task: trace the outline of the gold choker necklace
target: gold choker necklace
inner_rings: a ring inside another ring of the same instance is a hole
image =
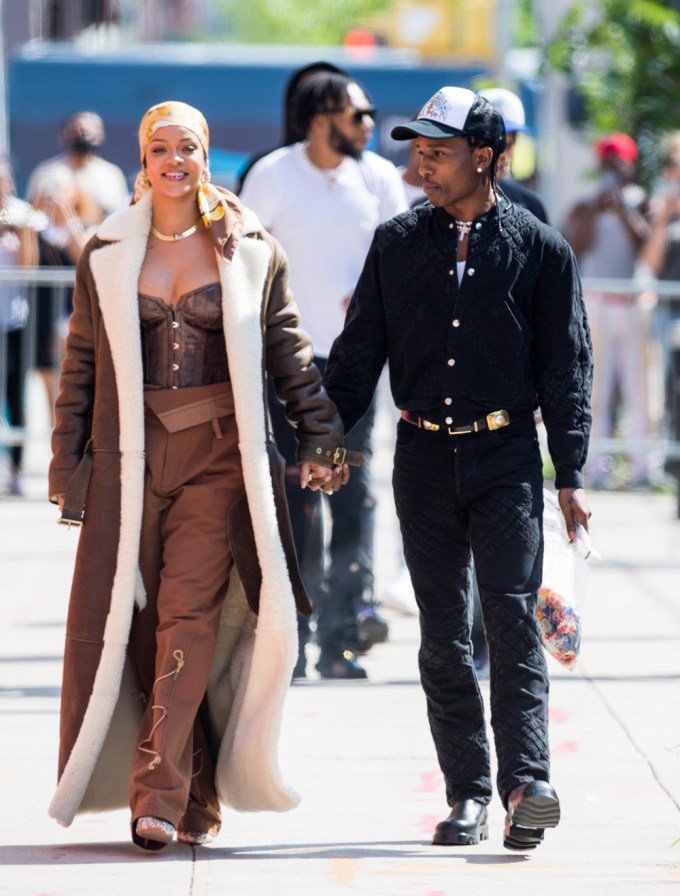
[[[182,240],[194,234],[197,230],[202,219],[200,217],[194,225],[181,233],[169,235],[159,232],[152,224],[150,228],[151,233],[160,240],[171,242]]]

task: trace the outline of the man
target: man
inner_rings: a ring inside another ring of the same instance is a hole
[[[626,430],[629,437],[641,443],[650,437],[650,422],[648,390],[648,358],[651,310],[644,291],[615,292],[604,288],[586,290],[586,301],[592,326],[597,363],[593,392],[593,433],[594,447],[586,471],[590,486],[599,489],[612,487],[615,483],[612,457],[597,447],[597,440],[614,438],[619,408],[623,408],[627,422]],[[611,133],[597,142],[595,148],[601,180],[594,195],[577,203],[569,213],[564,233],[579,261],[580,273],[584,278],[633,280],[639,254],[649,232],[647,194],[636,182],[637,144],[627,134]],[[650,482],[650,459],[648,453],[639,448],[631,453],[633,487],[647,486]]]
[[[323,371],[333,339],[342,330],[345,314],[376,226],[407,208],[400,176],[393,164],[366,149],[374,124],[374,110],[364,88],[337,72],[322,72],[301,84],[294,96],[296,124],[307,137],[301,142],[275,151],[254,165],[244,185],[241,200],[258,214],[264,226],[280,241],[289,259],[292,290],[300,309],[302,322],[313,341],[316,365]],[[375,631],[382,621],[372,606],[373,592],[372,552],[373,548],[374,503],[368,464],[352,474],[349,484],[329,500],[332,528],[328,577],[320,588],[309,588],[317,616],[317,639],[321,648],[317,669],[323,678],[366,678],[365,671],[355,657],[360,645],[356,606],[360,603],[367,622]],[[374,409],[370,401],[347,446],[370,457]],[[298,530],[313,509],[303,503],[321,500],[294,486],[288,491],[293,528]],[[303,677],[305,631],[301,633],[301,657],[295,676]],[[285,436],[280,427],[275,432],[281,450]]]
[[[65,152],[43,162],[31,173],[27,190],[28,199],[37,207],[41,207],[48,215],[52,209],[48,206],[61,198],[61,193],[67,194],[73,205],[72,212],[85,230],[100,223],[108,215],[126,204],[129,194],[125,177],[120,168],[100,157],[99,152],[105,140],[104,123],[99,115],[90,111],[82,111],[74,114],[65,120],[61,132],[61,141]],[[60,221],[57,225],[65,228],[67,224]],[[64,233],[64,246],[69,242]]]
[[[498,177],[503,191],[510,200],[526,208],[540,220],[549,224],[546,208],[538,195],[513,179],[511,174],[517,133],[528,131],[524,106],[519,96],[504,88],[491,88],[480,92],[500,113],[503,118],[506,134],[506,149],[501,155],[498,166]]]
[[[104,124],[100,116],[92,111],[82,111],[69,116],[63,123],[60,134],[64,152],[43,162],[34,169],[27,186],[27,199],[47,216],[48,223],[39,238],[39,260],[41,266],[73,266],[77,264],[86,242],[94,229],[111,213],[127,204],[129,193],[124,174],[118,166],[101,158],[99,152],[105,140]],[[63,297],[54,287],[47,286],[37,289],[38,306],[36,326],[36,364],[46,387],[50,412],[54,401],[56,383],[55,372],[60,359],[61,339],[55,339],[58,329],[65,331],[65,321],[71,307],[58,309]],[[62,314],[61,325],[56,315],[60,310]]]
[[[489,643],[491,712],[498,762],[497,787],[507,813],[504,844],[508,849],[532,849],[560,819],[559,800],[549,781],[548,678],[535,609],[542,564],[542,467],[532,411],[540,404],[548,433],[560,504],[571,541],[590,516],[581,483],[590,423],[591,348],[576,263],[569,247],[558,233],[496,193],[496,166],[506,144],[502,118],[485,99],[464,88],[445,87],[431,98],[414,121],[391,131],[395,140],[416,139],[424,190],[430,200],[378,228],[351,304],[343,332],[334,343],[325,374],[327,388],[349,430],[366,409],[386,359],[395,403],[400,410],[393,483],[405,554],[421,616],[420,668],[432,734],[445,781],[450,815],[435,828],[434,844],[473,845],[488,837],[487,806],[491,798],[490,760],[482,702],[471,654],[469,610],[469,558],[472,550]]]
[[[307,64],[293,71],[286,82],[283,98],[283,123],[281,140],[277,148],[287,146],[306,140],[306,133],[302,131],[297,120],[297,113],[296,94],[301,85],[316,75],[325,72],[332,72],[345,75],[345,71],[329,62],[321,60]],[[254,155],[249,159],[245,167],[240,173],[237,188],[238,195],[242,192],[246,179],[252,168],[259,160],[274,150],[270,149]]]

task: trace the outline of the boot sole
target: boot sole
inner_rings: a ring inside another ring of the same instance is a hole
[[[535,848],[542,842],[545,828],[553,828],[557,826],[560,820],[560,808],[559,803],[553,796],[536,794],[525,797],[518,805],[513,815],[512,822],[506,829],[504,841],[504,846],[509,849],[522,850]]]
[[[478,845],[481,841],[488,840],[489,832],[488,825],[484,825],[479,828],[478,834],[462,832],[450,832],[434,833],[432,843],[433,845],[456,846],[467,846]]]

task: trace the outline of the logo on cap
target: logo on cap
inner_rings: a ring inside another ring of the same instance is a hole
[[[426,104],[419,113],[418,118],[426,118],[432,120],[438,120],[449,125],[452,111],[451,105],[442,91],[438,91]]]

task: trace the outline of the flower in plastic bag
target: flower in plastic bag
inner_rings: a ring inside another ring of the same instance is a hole
[[[541,587],[538,592],[536,615],[541,627],[544,645],[547,651],[563,665],[569,668],[573,667],[578,657],[581,639],[581,620],[580,613],[555,590],[545,587]]]

